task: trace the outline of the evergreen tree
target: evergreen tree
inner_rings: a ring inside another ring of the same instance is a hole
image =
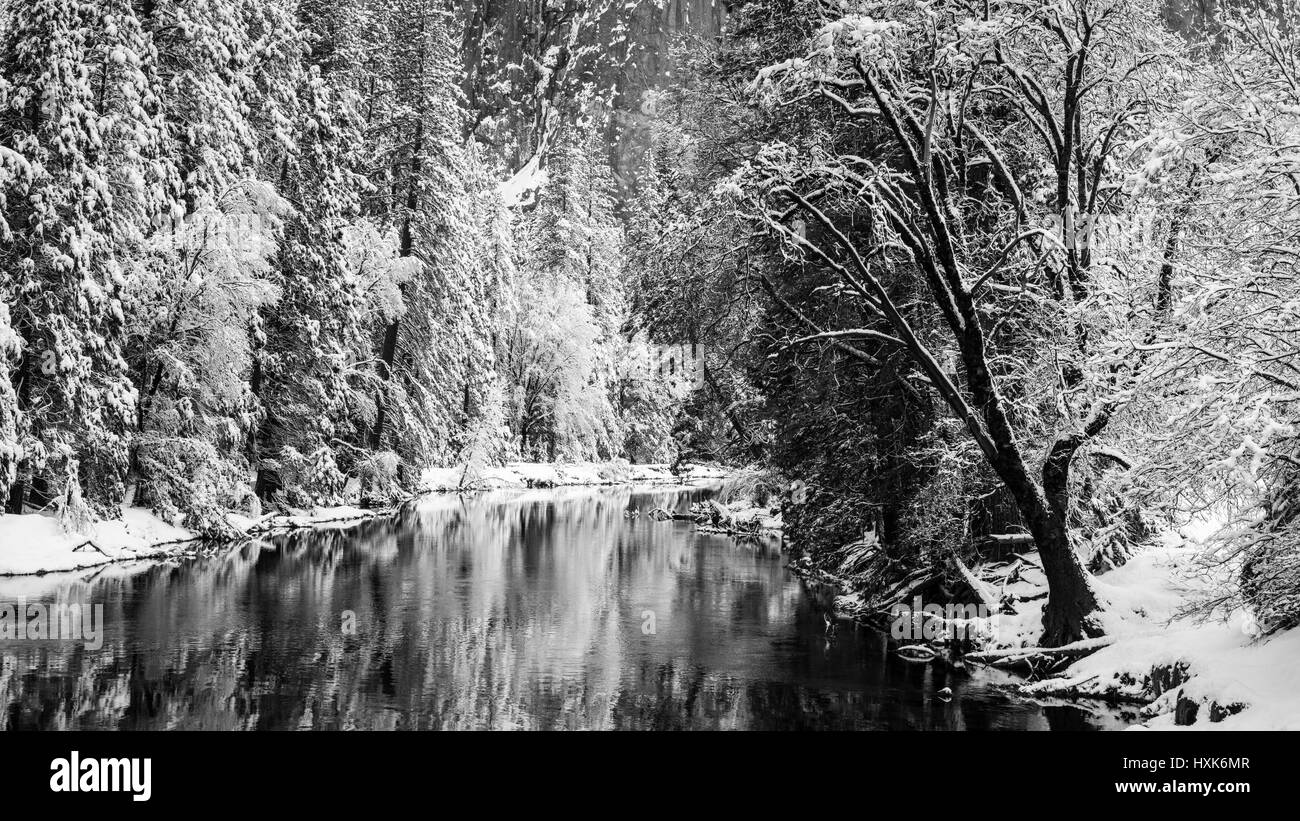
[[[4,5],[0,59],[0,145],[3,151],[4,220],[0,227],[0,264],[6,272],[3,296],[23,349],[12,377],[17,406],[20,454],[7,505],[20,512],[26,502],[41,505],[54,497],[79,498],[78,480],[90,507],[100,515],[117,516],[128,460],[128,426],[133,419],[136,399],[123,354],[123,286],[142,250],[143,229],[166,213],[169,172],[162,152],[165,130],[152,45],[127,0],[9,2]]]

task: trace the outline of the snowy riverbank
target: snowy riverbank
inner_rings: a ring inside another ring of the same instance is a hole
[[[726,470],[715,465],[689,465],[675,475],[667,464],[632,464],[623,462],[541,463],[512,462],[501,466],[470,470],[464,466],[426,469],[422,475],[421,490],[434,492],[443,491],[541,487],[618,485],[631,484],[674,484],[684,482],[713,481],[724,479],[728,474]]]
[[[0,517],[0,576],[31,575],[87,569],[114,562],[155,559],[185,554],[206,541],[190,530],[162,519],[148,509],[123,508],[121,519],[97,522],[84,533],[66,533],[56,515],[47,513],[7,514]],[[232,512],[226,516],[236,534],[232,541],[297,529],[347,526],[389,512],[385,510],[369,510],[348,506],[334,506],[254,518]]]
[[[0,517],[0,575],[22,575],[83,569],[111,562],[160,557],[173,554],[197,539],[191,531],[167,523],[144,508],[126,508],[120,520],[99,522],[91,526],[88,533],[66,533],[55,515],[34,513],[22,515],[6,514]]]
[[[1165,729],[1300,730],[1300,629],[1262,638],[1248,614],[1238,611],[1228,617],[1199,620],[1184,613],[1218,582],[1198,559],[1202,552],[1197,546],[1171,539],[1169,544],[1147,550],[1096,580],[1098,594],[1108,605],[1103,617],[1108,645],[1076,661],[1053,677],[1019,686],[1021,693],[1032,696],[1088,696],[1142,703],[1143,727]]]
[[[96,523],[85,533],[66,533],[55,515],[46,513],[0,516],[0,576],[28,575],[80,570],[115,562],[169,557],[193,550],[202,541],[194,532],[166,521],[144,508],[124,508],[121,519]],[[617,462],[564,464],[512,463],[479,471],[466,481],[466,468],[435,468],[424,471],[420,493],[469,491],[511,488],[685,483],[720,480],[727,472],[715,466],[696,465],[674,475],[666,465],[633,465]],[[367,519],[388,514],[393,508],[375,510],[346,505],[276,513],[256,518],[233,512],[226,517],[239,538],[263,537],[295,529],[345,527]]]
[[[1223,590],[1229,569],[1208,567],[1203,560],[1204,544],[1170,532],[1161,543],[1143,550],[1121,566],[1094,578],[1096,592],[1105,609],[1099,614],[1105,635],[1062,648],[1039,648],[1047,586],[1035,550],[971,570],[986,600],[1016,612],[960,622],[978,649],[963,656],[964,662],[1046,677],[1013,686],[1022,695],[1038,698],[1095,698],[1140,705],[1141,728],[1174,729],[1300,729],[1300,628],[1262,639],[1245,612],[1211,618],[1197,617],[1193,609],[1215,590]],[[877,614],[860,593],[851,592],[836,598],[837,612],[871,621]],[[834,582],[836,577],[796,566],[808,576]]]

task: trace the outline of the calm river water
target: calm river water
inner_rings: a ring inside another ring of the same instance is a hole
[[[106,624],[100,649],[64,641],[0,641],[0,724],[11,729],[1076,729],[1122,727],[1119,716],[1096,707],[1044,706],[1008,697],[990,679],[947,672],[941,665],[907,663],[889,652],[883,634],[842,621],[833,640],[824,635],[825,596],[789,573],[777,544],[754,545],[699,533],[686,522],[652,522],[644,513],[654,507],[682,508],[709,490],[675,488],[518,491],[428,498],[397,517],[349,529],[304,533],[226,552],[217,558],[103,568],[95,573],[0,579],[0,602],[78,600],[103,603]]]

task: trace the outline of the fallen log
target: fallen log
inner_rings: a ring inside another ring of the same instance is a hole
[[[1027,555],[1018,553],[1013,553],[1014,556],[1025,564],[1038,570],[1042,570],[1041,564],[1028,557]]]
[[[977,542],[983,545],[1008,547],[1034,544],[1033,536],[1029,534],[990,534],[979,538]]]
[[[881,609],[887,609],[895,604],[906,601],[916,589],[933,580],[935,576],[934,572],[928,568],[922,568],[909,574],[891,588],[877,600],[882,602]]]
[[[648,514],[650,518],[657,521],[683,520],[698,523],[706,521],[703,517],[695,513],[687,513],[671,512],[661,508],[655,508]]]
[[[901,657],[907,660],[918,661],[930,661],[939,656],[939,652],[926,645],[906,645],[897,648],[895,652]]]
[[[990,614],[1001,612],[1001,602],[998,596],[994,593],[991,585],[977,578],[974,574],[960,558],[954,554],[952,557],[952,561],[959,574],[972,590],[979,598],[981,603]]]
[[[1115,642],[1115,637],[1100,637],[1092,639],[1086,639],[1059,647],[1052,648],[1034,647],[1007,648],[988,651],[983,651],[965,654],[965,658],[979,663],[994,664],[999,661],[1016,661],[1033,657],[1076,660],[1085,657]]]

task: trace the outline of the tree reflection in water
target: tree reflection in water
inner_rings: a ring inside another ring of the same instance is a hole
[[[884,635],[845,624],[832,643],[823,636],[822,603],[785,569],[777,544],[747,545],[696,532],[690,524],[625,517],[625,511],[687,505],[707,490],[574,489],[431,497],[390,520],[281,538],[274,546],[248,545],[212,558],[133,567],[111,566],[90,574],[0,579],[0,601],[88,598],[105,606],[106,636],[98,652],[70,642],[0,642],[0,691],[7,728],[200,729],[1036,729],[1117,726],[1118,716],[1070,707],[1043,708],[1006,697],[983,679],[951,676],[941,666],[908,664],[888,654]],[[345,630],[345,610],[355,615],[355,633]],[[955,692],[950,702],[934,695],[945,685]]]

